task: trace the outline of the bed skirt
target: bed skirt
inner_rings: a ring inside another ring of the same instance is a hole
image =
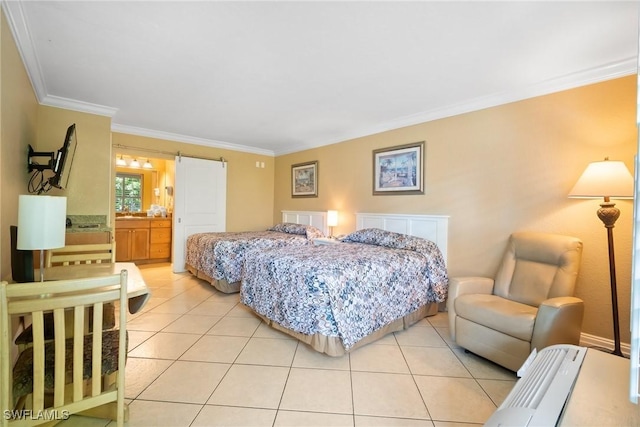
[[[186,263],[186,269],[197,278],[204,280],[210,283],[213,287],[221,292],[230,294],[233,293],[238,293],[240,290],[240,281],[229,283],[224,279],[218,280],[213,278],[191,266]]]
[[[287,334],[312,347],[315,351],[326,354],[333,357],[339,357],[344,355],[349,352],[379,339],[390,333],[400,331],[408,328],[413,324],[426,317],[436,315],[439,307],[439,303],[429,303],[384,327],[365,337],[352,346],[348,351],[345,349],[340,338],[336,337],[329,337],[321,334],[307,335],[288,329],[258,313],[254,312],[257,315],[266,323],[273,328]]]

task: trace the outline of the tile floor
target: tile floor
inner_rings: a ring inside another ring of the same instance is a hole
[[[407,426],[423,427],[467,426],[483,424],[506,396],[515,383],[515,374],[457,348],[449,338],[446,312],[424,319],[407,330],[393,334],[340,358],[332,358],[310,350],[306,345],[270,328],[239,303],[239,294],[227,295],[216,291],[206,282],[196,279],[188,273],[174,275],[169,264],[140,266],[144,277],[153,295],[142,311],[131,316],[127,325],[130,340],[126,374],[126,396],[130,411],[128,426]],[[113,427],[115,423],[99,419],[74,416],[58,425],[64,426]]]

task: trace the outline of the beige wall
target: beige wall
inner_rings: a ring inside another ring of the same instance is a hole
[[[67,213],[71,215],[104,215],[109,213],[110,206],[111,178],[111,119],[108,117],[40,105],[38,112],[38,127],[36,150],[41,151],[57,151],[63,144],[68,126],[76,123],[77,147],[70,172],[68,188],[62,190],[55,188],[46,193],[51,196],[67,196]]]
[[[3,12],[0,24],[0,178],[0,251],[1,255],[0,266],[2,280],[11,277],[10,253],[10,244],[9,225],[17,225],[18,195],[27,193],[27,185],[29,177],[27,170],[27,144],[35,145],[37,129],[36,129],[38,106],[37,100],[18,52]]]
[[[633,158],[636,151],[637,131],[635,120],[636,102],[636,77],[632,76],[404,128],[276,158],[274,221],[280,219],[280,210],[340,210],[340,223],[334,234],[354,231],[356,212],[417,213],[450,215],[448,267],[451,275],[494,275],[509,233],[516,230],[535,230],[574,235],[583,239],[585,245],[582,267],[577,286],[577,295],[585,300],[586,314],[583,329],[585,333],[612,338],[611,312],[606,231],[596,214],[599,201],[568,199],[567,194],[589,162],[605,159],[623,160],[633,174]],[[372,150],[426,140],[426,174],[424,195],[402,196],[372,196]],[[616,225],[615,236],[622,340],[628,343],[632,212],[632,201],[617,201],[622,214]],[[291,164],[319,160],[319,196],[311,199],[292,199],[290,195]]]
[[[132,155],[138,155],[144,158],[148,156],[155,158],[175,159],[175,155],[163,154],[163,152],[176,153],[180,152],[186,156],[213,158],[223,157],[227,162],[227,194],[226,227],[227,231],[261,230],[273,225],[274,163],[274,157],[241,152],[145,137],[119,133],[113,133],[112,137],[116,152]],[[265,168],[256,168],[256,162],[265,162]],[[151,153],[145,150],[156,150],[161,153]],[[129,149],[120,149],[117,145],[125,146]],[[168,173],[167,179],[172,181],[173,177]]]

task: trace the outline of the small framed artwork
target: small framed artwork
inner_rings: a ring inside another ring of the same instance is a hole
[[[313,162],[301,163],[292,165],[291,171],[292,175],[291,179],[292,183],[292,197],[318,197],[318,161],[311,161]]]
[[[424,194],[423,184],[424,178],[424,141],[387,148],[374,150],[373,155],[373,195],[393,195]]]

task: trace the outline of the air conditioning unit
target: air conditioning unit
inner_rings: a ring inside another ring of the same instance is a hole
[[[587,348],[571,345],[555,345],[543,349],[528,360],[523,367],[525,371],[504,401],[489,419],[484,426],[555,426],[571,393],[586,354]]]

